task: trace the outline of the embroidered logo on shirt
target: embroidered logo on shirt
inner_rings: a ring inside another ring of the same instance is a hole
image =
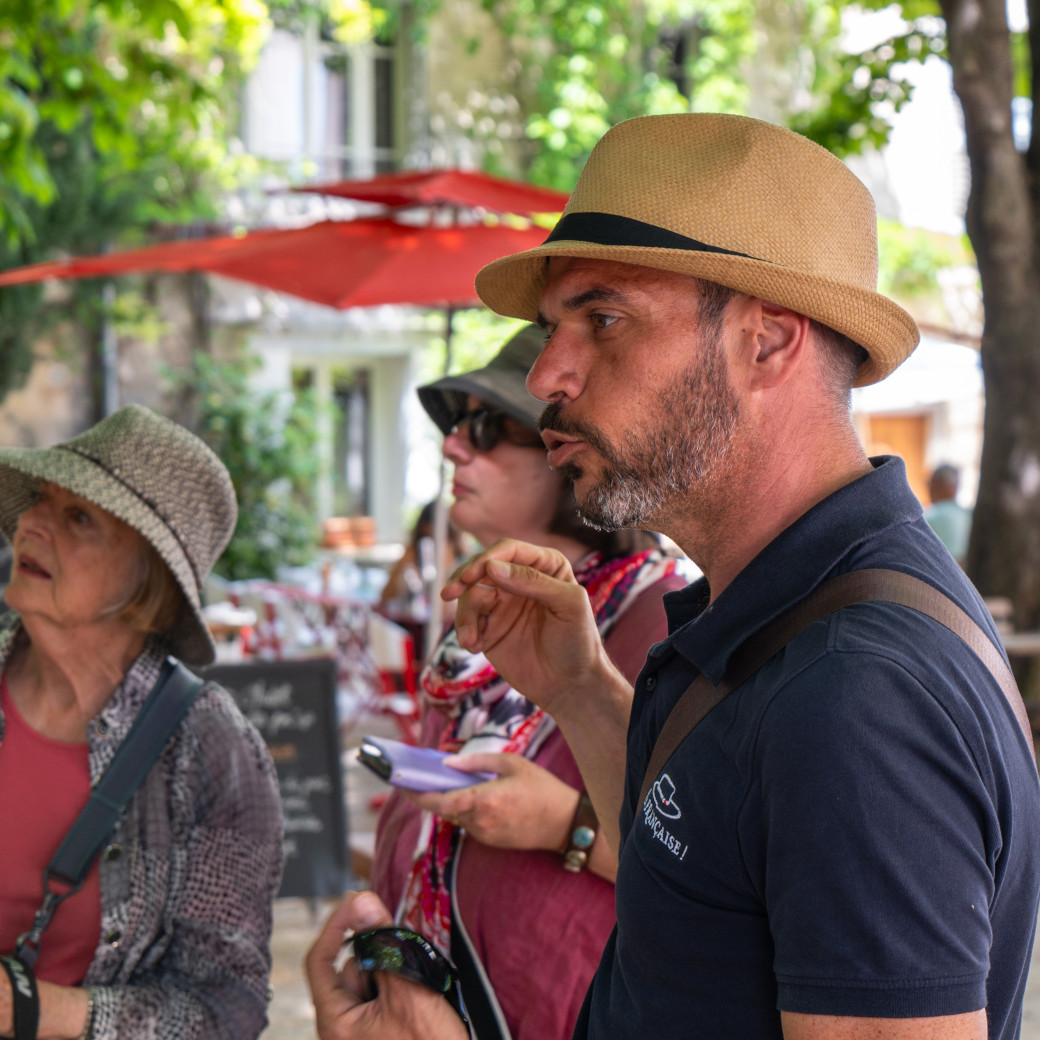
[[[665,773],[653,785],[652,790],[653,802],[658,813],[670,819],[678,819],[681,815],[681,810],[674,800],[675,787],[669,775]]]
[[[681,817],[681,810],[675,799],[676,788],[668,773],[663,773],[653,785],[643,804],[644,823],[650,830],[654,838],[661,843],[675,856],[682,860],[689,846],[667,829],[662,819],[677,820]]]

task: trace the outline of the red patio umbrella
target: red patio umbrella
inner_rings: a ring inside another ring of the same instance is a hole
[[[177,241],[127,251],[39,263],[0,272],[0,287],[53,279],[86,278],[147,271],[203,271],[244,281],[340,309],[388,304],[406,304],[458,308],[479,304],[472,282],[479,268],[502,256],[536,246],[544,240],[546,233],[541,227],[478,224],[445,226],[404,224],[388,218],[326,221],[297,229],[259,230],[244,235]]]
[[[518,181],[497,177],[481,172],[449,168],[440,170],[399,171],[361,180],[350,180],[297,187],[293,191],[329,195],[382,204],[391,208],[422,206],[440,208],[466,208],[521,215],[562,212],[568,199],[568,194]]]
[[[407,224],[389,215],[380,218],[321,222],[299,229],[255,231],[245,235],[175,241],[127,251],[35,264],[0,272],[0,287],[50,279],[98,277],[145,271],[201,271],[233,278],[341,309],[382,304],[407,304],[443,307],[446,311],[446,373],[450,365],[453,310],[478,304],[473,283],[477,270],[494,259],[540,245],[547,231],[535,225],[487,224],[474,210],[523,215],[563,211],[567,195],[484,174],[457,170],[390,173],[364,181],[348,181],[295,189],[380,203],[392,210],[419,207],[451,211],[452,223]],[[435,597],[428,628],[430,645],[439,633],[440,601]],[[444,543],[446,516],[439,508],[435,524],[438,547]],[[466,210],[466,221],[459,221],[459,210]]]

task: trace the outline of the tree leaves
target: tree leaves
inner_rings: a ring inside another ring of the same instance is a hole
[[[319,407],[313,392],[257,392],[249,382],[260,361],[249,354],[223,364],[202,353],[196,353],[190,374],[167,372],[172,381],[192,391],[196,405],[196,430],[228,467],[239,505],[239,515],[233,538],[214,569],[230,580],[261,577],[274,578],[278,567],[309,563],[319,538],[312,495],[321,464],[317,448]]]
[[[104,170],[130,172],[160,157],[172,169],[185,164],[201,175],[226,160],[224,154],[203,154],[183,144],[204,128],[218,139],[233,130],[235,88],[260,47],[266,25],[266,9],[254,0],[107,0],[38,4],[31,0],[10,0],[0,11],[0,237],[11,247],[34,244],[34,236],[23,218],[30,204],[47,205],[56,197],[55,171],[41,135],[48,124],[64,136],[88,135],[95,161]],[[196,178],[169,176],[168,186]],[[108,237],[115,237],[121,229],[112,227]]]

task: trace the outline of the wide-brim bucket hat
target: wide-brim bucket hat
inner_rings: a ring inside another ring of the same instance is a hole
[[[465,409],[467,397],[471,395],[503,412],[530,429],[537,431],[539,418],[546,404],[532,396],[526,389],[527,375],[545,344],[545,332],[537,326],[527,325],[510,337],[496,355],[485,367],[463,374],[448,376],[418,388],[417,393],[421,404],[442,433],[447,435]]]
[[[920,339],[913,317],[877,290],[877,219],[871,193],[838,158],[803,136],[762,120],[732,115],[687,113],[634,118],[615,125],[594,147],[561,218],[542,246],[492,262],[478,273],[475,286],[483,302],[500,314],[536,320],[549,257],[576,257],[608,260],[688,274],[779,304],[841,332],[868,351],[855,385],[866,385],[884,378],[908,357]]]
[[[120,409],[75,438],[51,448],[0,448],[0,530],[12,541],[19,516],[32,504],[40,481],[48,481],[90,501],[131,526],[149,542],[169,568],[184,595],[184,602],[171,631],[164,633],[172,653],[189,664],[206,665],[215,659],[215,646],[201,613],[204,581],[232,535],[237,517],[237,503],[228,471],[212,450],[187,429],[138,404]]]

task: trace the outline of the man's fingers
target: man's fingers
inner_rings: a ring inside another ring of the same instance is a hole
[[[393,924],[392,916],[375,893],[368,891],[351,892],[334,910],[330,920],[343,924],[344,930],[359,931]]]
[[[501,540],[483,552],[466,561],[452,573],[441,592],[442,599],[449,601],[458,599],[466,590],[484,582],[489,562],[496,560],[519,564],[562,579],[571,576],[570,567],[565,557],[555,550],[513,540]]]
[[[384,1026],[378,1035],[379,1040],[390,1035],[396,1038],[448,1040],[468,1040],[469,1034],[461,1019],[444,996],[424,986],[392,973],[377,972],[379,998],[387,1012],[387,1019],[398,1027],[391,1035]]]
[[[342,972],[336,969],[344,942],[349,933],[392,923],[392,919],[379,899],[371,892],[350,893],[333,910],[307,955],[305,961],[306,976],[315,1010],[317,1033],[321,1040],[337,1040],[346,1035],[341,1027],[349,1015],[371,997],[357,972],[348,964]]]
[[[319,991],[326,992],[339,984],[335,963],[348,933],[394,923],[391,916],[376,895],[370,892],[355,892],[347,895],[333,910],[308,952],[305,962],[307,973],[313,996],[317,997]]]
[[[515,611],[521,610],[524,602],[537,605],[562,618],[575,617],[589,613],[588,597],[584,589],[574,581],[547,574],[536,568],[504,560],[488,559],[484,571],[484,583],[467,588],[460,596],[456,612],[456,629],[460,644],[471,652],[486,651],[489,632],[489,618],[496,617],[504,605]],[[496,622],[496,629],[510,629],[514,618],[504,616]]]
[[[558,574],[548,574],[538,568],[509,560],[489,559],[486,566],[486,580],[496,588],[525,597],[546,606],[553,608],[568,602],[581,603],[587,599],[587,594],[575,581],[563,580]]]

